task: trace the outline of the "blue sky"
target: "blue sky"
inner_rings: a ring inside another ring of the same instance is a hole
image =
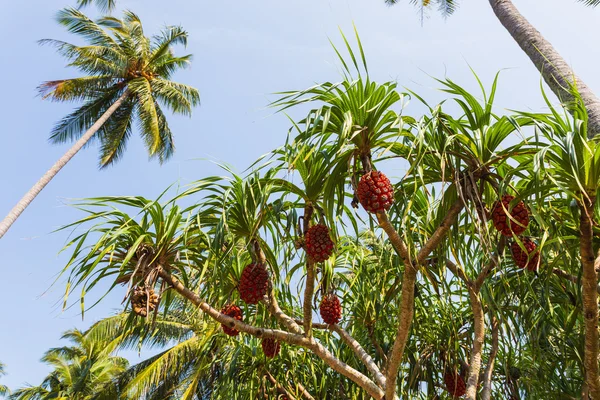
[[[192,67],[173,78],[200,89],[202,103],[191,118],[172,117],[171,124],[176,136],[177,153],[166,165],[149,162],[139,138],[132,140],[122,162],[104,171],[97,170],[97,150],[93,147],[82,150],[48,187],[47,187],[0,242],[0,360],[7,364],[8,375],[1,382],[15,388],[26,382],[37,384],[48,371],[38,360],[48,348],[60,345],[61,332],[76,327],[81,329],[119,309],[122,293],[115,293],[81,319],[76,308],[61,312],[60,299],[64,286],[60,283],[48,290],[67,258],[58,254],[67,239],[67,233],[50,233],[55,229],[82,216],[68,205],[71,199],[103,195],[141,195],[153,198],[173,182],[184,184],[221,171],[208,160],[226,161],[240,172],[256,158],[284,142],[288,126],[287,118],[265,108],[275,91],[306,88],[316,82],[339,79],[339,69],[327,37],[339,44],[338,26],[350,34],[353,21],[359,29],[373,78],[378,81],[395,80],[434,102],[443,98],[431,76],[450,78],[475,92],[477,88],[468,66],[472,67],[488,85],[496,72],[503,68],[497,102],[499,113],[503,108],[543,110],[539,74],[497,21],[486,1],[463,1],[463,6],[447,21],[434,14],[421,25],[417,11],[407,3],[390,9],[377,0],[257,0],[244,2],[171,0],[118,0],[120,8],[128,8],[139,14],[148,34],[156,31],[166,24],[181,24],[191,33],[187,51],[195,55]],[[46,139],[54,123],[72,109],[73,105],[45,102],[36,96],[35,88],[41,81],[69,77],[75,72],[64,68],[64,61],[50,48],[36,45],[40,38],[72,39],[52,18],[57,10],[70,4],[65,0],[3,2],[0,17],[3,56],[0,66],[3,93],[0,99],[2,154],[0,158],[0,213],[4,216],[27,190],[69,146],[51,146]],[[573,0],[514,1],[535,26],[551,41],[593,90],[600,94],[600,76],[597,72],[600,55],[596,40],[600,35],[600,9],[590,10]],[[416,116],[424,110],[412,102],[405,113]],[[138,355],[129,354],[134,363]]]

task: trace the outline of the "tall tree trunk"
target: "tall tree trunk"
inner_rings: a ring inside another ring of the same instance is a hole
[[[578,78],[564,59],[544,37],[528,21],[515,7],[511,0],[488,0],[498,19],[538,69],[551,90],[563,101],[569,101],[574,98],[569,91],[571,85],[575,83],[588,111],[589,119],[589,136],[600,133],[600,100],[584,82]]]
[[[13,208],[5,218],[0,223],[0,238],[2,238],[12,225],[18,218],[21,214],[37,196],[42,190],[77,153],[94,135],[106,122],[117,109],[121,106],[128,96],[127,91],[108,108],[105,112],[85,133],[42,177],[23,197]]]
[[[600,400],[600,386],[598,362],[599,341],[598,326],[598,311],[597,274],[595,268],[595,263],[600,263],[600,257],[596,260],[593,248],[593,218],[595,198],[589,198],[583,193],[584,197],[580,205],[580,252],[583,271],[582,278],[582,295],[585,325],[585,352],[584,363],[586,375],[586,382],[588,386],[590,397],[595,400]]]

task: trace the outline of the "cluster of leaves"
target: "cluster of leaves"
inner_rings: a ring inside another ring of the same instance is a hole
[[[168,271],[203,300],[218,309],[229,302],[242,306],[245,323],[269,329],[279,324],[266,307],[240,304],[236,289],[242,269],[255,258],[256,244],[264,252],[270,271],[273,293],[285,314],[295,317],[303,316],[301,300],[307,264],[304,252],[298,249],[298,221],[309,204],[315,211],[315,218],[327,223],[336,244],[335,257],[318,265],[317,300],[326,292],[334,289],[343,301],[344,317],[340,325],[353,336],[383,369],[396,336],[400,286],[405,265],[371,216],[352,208],[355,182],[370,163],[382,170],[404,172],[394,179],[396,198],[388,216],[414,259],[457,200],[466,206],[447,236],[423,264],[415,289],[415,321],[399,374],[398,394],[405,398],[449,398],[442,385],[444,370],[468,363],[473,344],[474,324],[469,292],[464,277],[474,280],[492,263],[480,290],[488,330],[499,321],[498,353],[491,380],[493,397],[551,398],[580,395],[583,379],[583,323],[577,230],[579,218],[578,202],[595,193],[600,185],[600,145],[586,138],[586,111],[580,103],[571,105],[574,118],[560,113],[496,115],[493,105],[497,81],[478,98],[450,80],[438,81],[460,111],[445,103],[431,106],[415,92],[399,93],[394,82],[379,84],[371,80],[360,42],[358,57],[345,39],[352,65],[340,57],[346,72],[343,82],[320,84],[303,91],[285,92],[273,105],[281,110],[308,103],[318,105],[293,124],[287,143],[256,162],[244,177],[225,168],[228,176],[204,178],[170,200],[135,197],[94,198],[78,205],[88,215],[73,224],[74,236],[65,248],[73,253],[63,272],[69,275],[65,300],[80,287],[82,312],[86,309],[85,296],[104,281],[111,281],[110,290],[147,283],[147,266],[157,266]],[[276,359],[265,360],[258,339],[245,334],[233,339],[220,333],[219,326],[158,279],[151,281],[161,296],[160,309],[147,321],[127,312],[96,324],[84,337],[97,343],[112,343],[107,349],[159,346],[161,353],[114,376],[109,385],[94,388],[96,398],[181,399],[235,399],[290,395],[301,399],[305,390],[318,399],[363,399],[367,395],[351,381],[335,373],[310,351],[286,344]],[[527,202],[532,218],[527,234],[536,240],[543,259],[536,273],[518,270],[487,218],[487,212],[504,192]],[[315,324],[314,337],[347,365],[368,376],[368,369],[338,335]],[[418,119],[403,114],[404,102],[411,97],[425,103],[427,113]],[[485,336],[484,363],[492,356],[492,337]],[[140,256],[141,249],[152,249],[149,258]]]

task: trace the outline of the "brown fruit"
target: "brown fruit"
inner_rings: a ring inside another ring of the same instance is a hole
[[[237,306],[233,304],[229,304],[222,308],[221,313],[233,318],[239,321],[242,321],[242,310]],[[239,331],[235,329],[222,324],[222,328],[225,334],[232,336],[237,336],[239,333]]]
[[[362,176],[358,184],[357,195],[360,202],[364,209],[368,212],[375,213],[382,212],[390,208],[394,200],[394,191],[390,181],[386,176],[386,175],[378,171],[372,171]]]
[[[309,228],[305,237],[305,247],[307,255],[315,262],[322,262],[328,259],[333,253],[334,244],[330,237],[329,228],[322,224],[318,224]]]
[[[537,269],[539,258],[539,251],[535,242],[533,242],[530,238],[526,237],[520,237],[523,247],[525,247],[526,251],[522,249],[517,241],[514,241],[511,245],[511,251],[513,259],[516,265],[520,268],[526,268],[530,271],[534,271]]]
[[[460,374],[456,371],[448,370],[444,375],[444,382],[447,390],[453,398],[457,398],[463,396],[466,391],[466,386],[464,380]]]
[[[246,266],[242,273],[238,289],[240,294],[240,298],[247,304],[256,304],[266,295],[268,287],[268,281],[269,277],[268,272],[264,264],[254,263]]]
[[[529,223],[529,213],[523,201],[519,202],[510,210],[509,204],[514,198],[514,196],[504,195],[501,200],[495,202],[492,211],[492,220],[495,228],[505,236],[512,236],[512,233],[519,235],[525,231]]]
[[[131,302],[133,311],[139,316],[146,317],[148,313],[154,311],[158,305],[159,301],[158,296],[153,289],[146,290],[145,286],[139,286],[134,288],[133,292],[131,296]]]
[[[267,358],[273,358],[279,354],[280,350],[280,344],[277,340],[270,338],[263,338],[261,344],[264,353]]]
[[[341,304],[338,298],[335,294],[329,294],[324,297],[321,302],[320,307],[320,314],[324,322],[331,325],[336,324],[341,320],[341,312],[342,314]]]

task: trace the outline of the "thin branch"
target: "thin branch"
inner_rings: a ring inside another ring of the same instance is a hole
[[[425,260],[435,249],[444,238],[457,219],[464,206],[463,201],[459,198],[451,207],[446,215],[436,230],[420,250],[417,256],[417,262],[420,266]]]
[[[466,273],[463,268],[457,265],[448,259],[446,262],[446,266],[454,275],[460,279],[466,284],[468,288],[472,288],[473,282],[467,277]]]
[[[478,292],[469,287],[469,294],[471,306],[473,313],[474,323],[474,335],[470,360],[469,374],[467,382],[466,395],[465,399],[472,400],[476,400],[478,385],[480,368],[481,368],[483,346],[485,339],[485,320],[482,303]]]
[[[348,345],[367,368],[380,386],[385,387],[385,378],[381,371],[372,358],[364,349],[359,342],[354,339],[349,333],[337,324],[333,325],[323,324],[313,322],[312,325],[314,329],[327,329],[337,333],[344,342]],[[303,324],[304,321],[296,320],[296,324]]]
[[[506,243],[506,237],[502,235],[498,242],[497,246],[497,250],[492,256],[489,262],[482,270],[475,281],[473,286],[475,291],[478,292],[481,288],[485,279],[489,276],[492,271],[499,263],[499,257],[504,251]]]
[[[282,311],[279,305],[275,296],[273,288],[272,287],[267,296],[263,300],[267,306],[270,313],[272,315],[284,325],[291,331],[296,334],[301,335],[303,334],[301,327],[290,317]]]
[[[312,305],[314,293],[315,281],[315,268],[314,263],[310,256],[307,253],[306,260],[306,268],[307,270],[303,309],[304,321],[304,332],[307,337],[311,337],[312,333],[311,331],[312,315]],[[307,203],[304,208],[303,229],[304,239],[311,225],[311,221],[314,209],[311,203]]]
[[[359,342],[354,339],[348,332],[338,325],[330,325],[330,329],[336,332],[342,339],[354,352],[357,356],[367,368],[373,376],[375,380],[381,387],[385,387],[386,380],[384,376],[375,362],[372,358],[364,349]]]
[[[300,392],[306,400],[315,400],[314,398],[308,391],[301,383],[296,383],[296,385]]]
[[[393,226],[390,221],[386,212],[381,213],[376,214],[379,225],[386,233],[392,245],[404,262],[405,266],[411,265],[410,259],[410,255],[405,243]]]
[[[580,279],[576,276],[572,275],[565,271],[561,269],[557,268],[553,268],[553,273],[558,276],[567,280],[573,283],[580,284]],[[598,285],[597,287],[597,291],[600,295],[600,285]]]
[[[492,316],[492,345],[491,350],[484,374],[483,379],[483,391],[481,396],[481,400],[491,400],[492,382],[492,378],[494,367],[495,359],[497,355],[498,351],[499,343],[499,322],[496,318]]]
[[[265,374],[267,378],[280,394],[284,394],[286,396],[291,399],[295,399],[295,397],[273,377],[268,370],[265,370]]]
[[[187,288],[176,278],[168,272],[161,268],[159,272],[159,276],[181,295],[197,306],[211,318],[229,327],[259,338],[273,338],[286,343],[303,347],[312,351],[334,370],[350,379],[366,391],[371,396],[378,400],[382,399],[384,394],[382,390],[372,381],[367,377],[361,373],[338,359],[328,350],[323,345],[311,338],[275,329],[261,328],[250,325],[225,315],[221,313],[205,302],[194,292]]]

